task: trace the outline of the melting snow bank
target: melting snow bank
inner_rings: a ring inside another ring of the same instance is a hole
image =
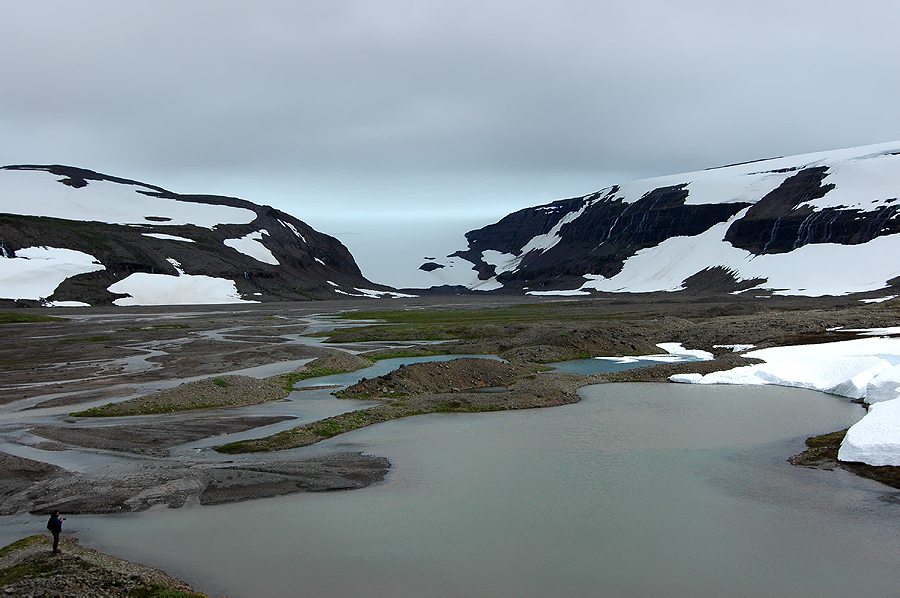
[[[50,247],[29,247],[15,251],[15,257],[0,257],[0,298],[15,299],[31,299],[38,300],[51,296],[59,285],[69,277],[105,269],[93,256],[75,250]]]
[[[127,294],[131,296],[117,299],[112,302],[119,306],[152,305],[220,304],[231,303],[257,303],[242,298],[233,281],[201,275],[190,275],[181,273],[177,276],[143,273],[134,273],[108,287],[110,292]]]
[[[667,352],[665,354],[636,356],[610,357],[596,357],[595,359],[607,360],[622,364],[633,363],[640,361],[657,361],[663,363],[671,363],[685,361],[699,361],[712,360],[715,356],[711,353],[700,350],[689,350],[684,348],[681,343],[659,343],[655,345]]]
[[[678,374],[668,378],[674,382],[705,384],[771,384],[811,389],[856,399],[862,399],[871,406],[867,415],[850,429],[842,444],[837,458],[844,461],[858,461],[873,465],[900,465],[900,338],[862,338],[842,342],[763,349],[744,353],[746,357],[761,359],[764,363],[707,374]]]

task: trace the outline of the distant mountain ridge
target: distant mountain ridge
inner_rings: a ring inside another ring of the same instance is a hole
[[[900,142],[752,162],[616,185],[595,193],[514,212],[494,224],[465,234],[469,246],[441,260],[430,260],[421,266],[447,284],[465,284],[469,289],[567,293],[672,291],[688,288],[725,292],[748,290],[807,295],[838,295],[887,288],[900,273]]]
[[[316,231],[297,218],[273,208],[233,197],[176,194],[160,187],[70,166],[54,165],[14,165],[0,168],[0,302],[34,305],[131,305],[327,299],[370,295],[393,290],[365,279],[347,248],[337,239]]]

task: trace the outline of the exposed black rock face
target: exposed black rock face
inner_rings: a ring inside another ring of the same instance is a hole
[[[316,231],[297,218],[268,206],[261,206],[239,198],[205,195],[181,195],[155,186],[72,167],[58,165],[44,166],[4,166],[2,170],[37,170],[61,177],[58,182],[77,189],[89,199],[91,182],[104,181],[132,186],[127,192],[136,191],[149,196],[188,202],[228,206],[250,210],[256,214],[255,220],[246,224],[222,224],[210,229],[193,225],[166,225],[171,219],[162,214],[145,216],[146,224],[135,226],[90,222],[90,213],[82,220],[65,220],[56,218],[0,214],[0,247],[4,256],[13,258],[16,251],[25,247],[44,246],[73,249],[93,256],[104,266],[104,270],[71,277],[62,283],[48,300],[56,301],[73,300],[98,305],[109,304],[120,296],[106,290],[110,285],[135,272],[178,275],[170,259],[176,260],[185,273],[233,280],[244,298],[258,301],[332,299],[344,297],[335,293],[333,284],[383,290],[388,288],[365,280],[348,249],[335,238]],[[261,242],[278,261],[278,265],[261,262],[224,244],[226,239],[235,239],[264,229]],[[164,234],[189,239],[193,242],[151,237],[147,233]]]
[[[443,268],[445,267],[441,264],[439,264],[434,262],[427,262],[421,265],[418,269],[428,272]]]
[[[867,182],[868,167],[856,165],[870,158],[878,160],[873,176],[889,177],[885,157],[899,155],[896,151],[876,148],[855,158],[799,156],[794,165],[784,158],[767,169],[760,160],[760,170],[735,168],[757,161],[713,169],[723,178],[685,174],[684,183],[657,187],[636,199],[616,185],[597,193],[517,211],[493,224],[466,234],[468,248],[452,255],[469,261],[481,281],[494,278],[508,290],[563,290],[580,288],[588,275],[610,278],[621,272],[625,261],[643,249],[655,247],[674,237],[695,237],[709,231],[713,226],[731,221],[723,235],[702,242],[725,242],[724,252],[730,252],[727,244],[755,255],[787,253],[810,244],[858,245],[883,236],[900,233],[900,199],[884,195],[884,179],[873,186]],[[749,289],[765,283],[767,279],[741,280],[736,270],[715,260],[730,259],[712,256],[704,268],[704,256],[688,248],[699,270],[680,283],[694,291],[727,292]],[[835,183],[829,181],[830,168],[860,169],[839,184],[858,185],[858,189],[841,189],[854,195],[853,206],[839,206],[825,197],[835,189]],[[781,185],[761,197],[753,195],[754,183],[772,176],[781,176]],[[677,256],[665,255],[666,263],[676,263]],[[718,186],[727,196],[710,195]],[[690,194],[695,189],[704,194],[703,200]],[[647,276],[666,276],[650,272]]]
[[[834,184],[822,184],[828,173],[827,167],[816,167],[802,170],[784,181],[779,187],[768,194],[748,210],[747,214],[729,227],[725,239],[734,245],[758,255],[788,252],[808,244],[817,243],[832,243],[848,245],[864,243],[882,235],[900,233],[900,222],[894,218],[898,212],[898,205],[884,206],[872,211],[832,208],[814,210],[808,202],[821,198],[834,188]]]
[[[485,280],[495,275],[495,267],[483,261],[483,252],[489,250],[523,256],[519,267],[514,271],[500,274],[497,279],[505,285],[517,286],[581,276],[585,274],[599,274],[609,277],[619,272],[625,260],[640,249],[654,246],[671,237],[698,235],[714,225],[726,221],[750,204],[736,203],[684,205],[688,195],[687,184],[654,189],[637,201],[628,204],[618,196],[618,187],[584,197],[558,201],[541,207],[524,209],[509,215],[495,224],[466,234],[470,249],[453,255],[472,261],[480,279]],[[549,233],[565,218],[580,212],[578,217],[560,227],[557,233],[561,239],[547,251],[522,252],[532,238]]]

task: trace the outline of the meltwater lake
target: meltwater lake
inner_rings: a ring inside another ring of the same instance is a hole
[[[386,481],[363,490],[289,496],[218,506],[195,505],[112,516],[71,516],[65,528],[88,546],[166,570],[210,595],[245,596],[803,596],[896,596],[900,558],[900,500],[892,489],[848,474],[792,467],[785,459],[802,450],[806,436],[845,428],[862,417],[863,409],[840,397],[791,388],[628,383],[585,387],[579,404],[544,409],[476,414],[435,414],[387,422],[308,447],[277,455],[302,457],[328,450],[354,450],[387,457],[393,465]],[[292,395],[297,403],[320,401],[309,391]],[[6,526],[43,525],[43,517]]]

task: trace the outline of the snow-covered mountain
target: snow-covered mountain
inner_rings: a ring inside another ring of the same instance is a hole
[[[891,143],[752,162],[616,185],[582,197],[520,210],[491,225],[465,234],[469,247],[440,260],[429,260],[420,268],[435,275],[435,284],[462,285],[481,290],[508,289],[537,293],[646,292],[688,289],[733,292],[748,290],[812,296],[837,295],[883,289],[900,280],[900,141]]]
[[[227,303],[255,301],[327,299],[378,294],[392,290],[366,281],[348,250],[337,239],[318,232],[296,218],[272,208],[231,197],[177,194],[158,187],[78,168],[55,166],[8,166],[0,168],[0,303],[16,302],[28,305],[137,305]]]

